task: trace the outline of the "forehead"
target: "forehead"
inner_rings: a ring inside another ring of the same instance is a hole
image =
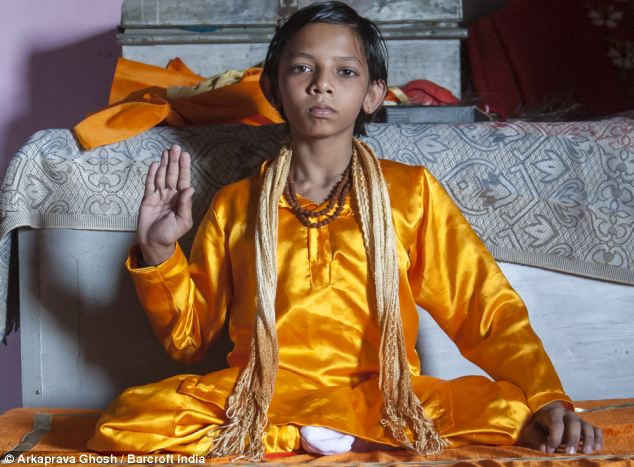
[[[353,26],[324,23],[312,23],[303,27],[294,34],[289,40],[283,52],[283,57],[290,58],[296,54],[306,54],[320,57],[324,55],[336,57],[354,57],[359,61],[365,63],[365,56],[358,36]]]

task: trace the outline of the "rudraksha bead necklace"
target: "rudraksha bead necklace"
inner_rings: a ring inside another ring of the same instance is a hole
[[[327,206],[319,210],[313,210],[307,209],[301,206],[298,201],[294,183],[290,174],[289,174],[286,186],[284,190],[284,195],[292,210],[303,225],[310,228],[317,228],[328,224],[338,217],[342,211],[345,199],[351,188],[352,184],[352,160],[339,180],[328,195],[328,202]],[[322,217],[324,217],[320,220],[315,220]]]

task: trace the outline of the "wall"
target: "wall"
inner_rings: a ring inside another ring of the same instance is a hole
[[[88,113],[106,105],[114,67],[120,50],[115,41],[120,15],[122,0],[3,0],[0,18],[0,111],[0,174],[4,174],[8,162],[29,136],[39,129],[72,127]],[[9,408],[21,406],[20,362],[19,333],[9,336],[7,346],[0,344],[0,414]]]

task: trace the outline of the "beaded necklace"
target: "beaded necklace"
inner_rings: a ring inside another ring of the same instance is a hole
[[[330,192],[327,198],[328,202],[327,206],[319,210],[313,210],[307,209],[301,206],[298,201],[294,183],[289,173],[286,186],[284,190],[284,195],[292,210],[303,225],[310,228],[317,228],[328,224],[338,217],[343,209],[344,201],[352,186],[352,158],[351,162],[343,173],[340,179]],[[352,157],[355,156],[354,150]],[[320,220],[316,220],[322,217],[324,217]]]

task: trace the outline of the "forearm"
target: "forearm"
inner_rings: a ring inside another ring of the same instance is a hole
[[[176,249],[176,244],[167,245],[145,244],[139,241],[138,245],[137,262],[137,266],[142,268],[145,267],[155,267],[168,260],[174,253]]]
[[[442,325],[465,357],[487,372],[493,379],[513,384],[525,393],[529,407],[533,411],[555,400],[570,402],[565,394],[556,371],[541,342],[531,326],[526,306],[500,270],[495,261],[486,251],[480,251],[478,261],[472,261],[478,268],[465,269],[456,280],[455,297],[453,301],[456,305],[453,312],[440,314],[439,319],[444,321]],[[465,244],[470,234],[464,233],[461,237]]]
[[[180,248],[176,245],[174,253],[165,261],[155,266],[139,264],[139,246],[132,249],[126,265],[130,272],[140,301],[149,319],[155,334],[169,355],[176,360],[190,363],[200,360],[203,356],[207,347],[222,326],[225,314],[224,309],[218,309],[208,302],[204,292],[195,283],[190,275],[188,262]]]
[[[498,310],[488,310],[478,321],[476,313],[463,324],[463,332],[459,332],[458,336],[466,334],[465,327],[478,330],[479,337],[468,342],[460,337],[455,338],[464,356],[483,369],[496,380],[511,382],[525,393],[528,406],[533,412],[554,401],[560,401],[570,408],[572,407],[569,397],[565,394],[555,369],[540,340],[531,327],[526,310],[519,297],[515,299],[510,298],[500,304]],[[516,295],[514,291],[510,290],[506,292],[510,297]]]

